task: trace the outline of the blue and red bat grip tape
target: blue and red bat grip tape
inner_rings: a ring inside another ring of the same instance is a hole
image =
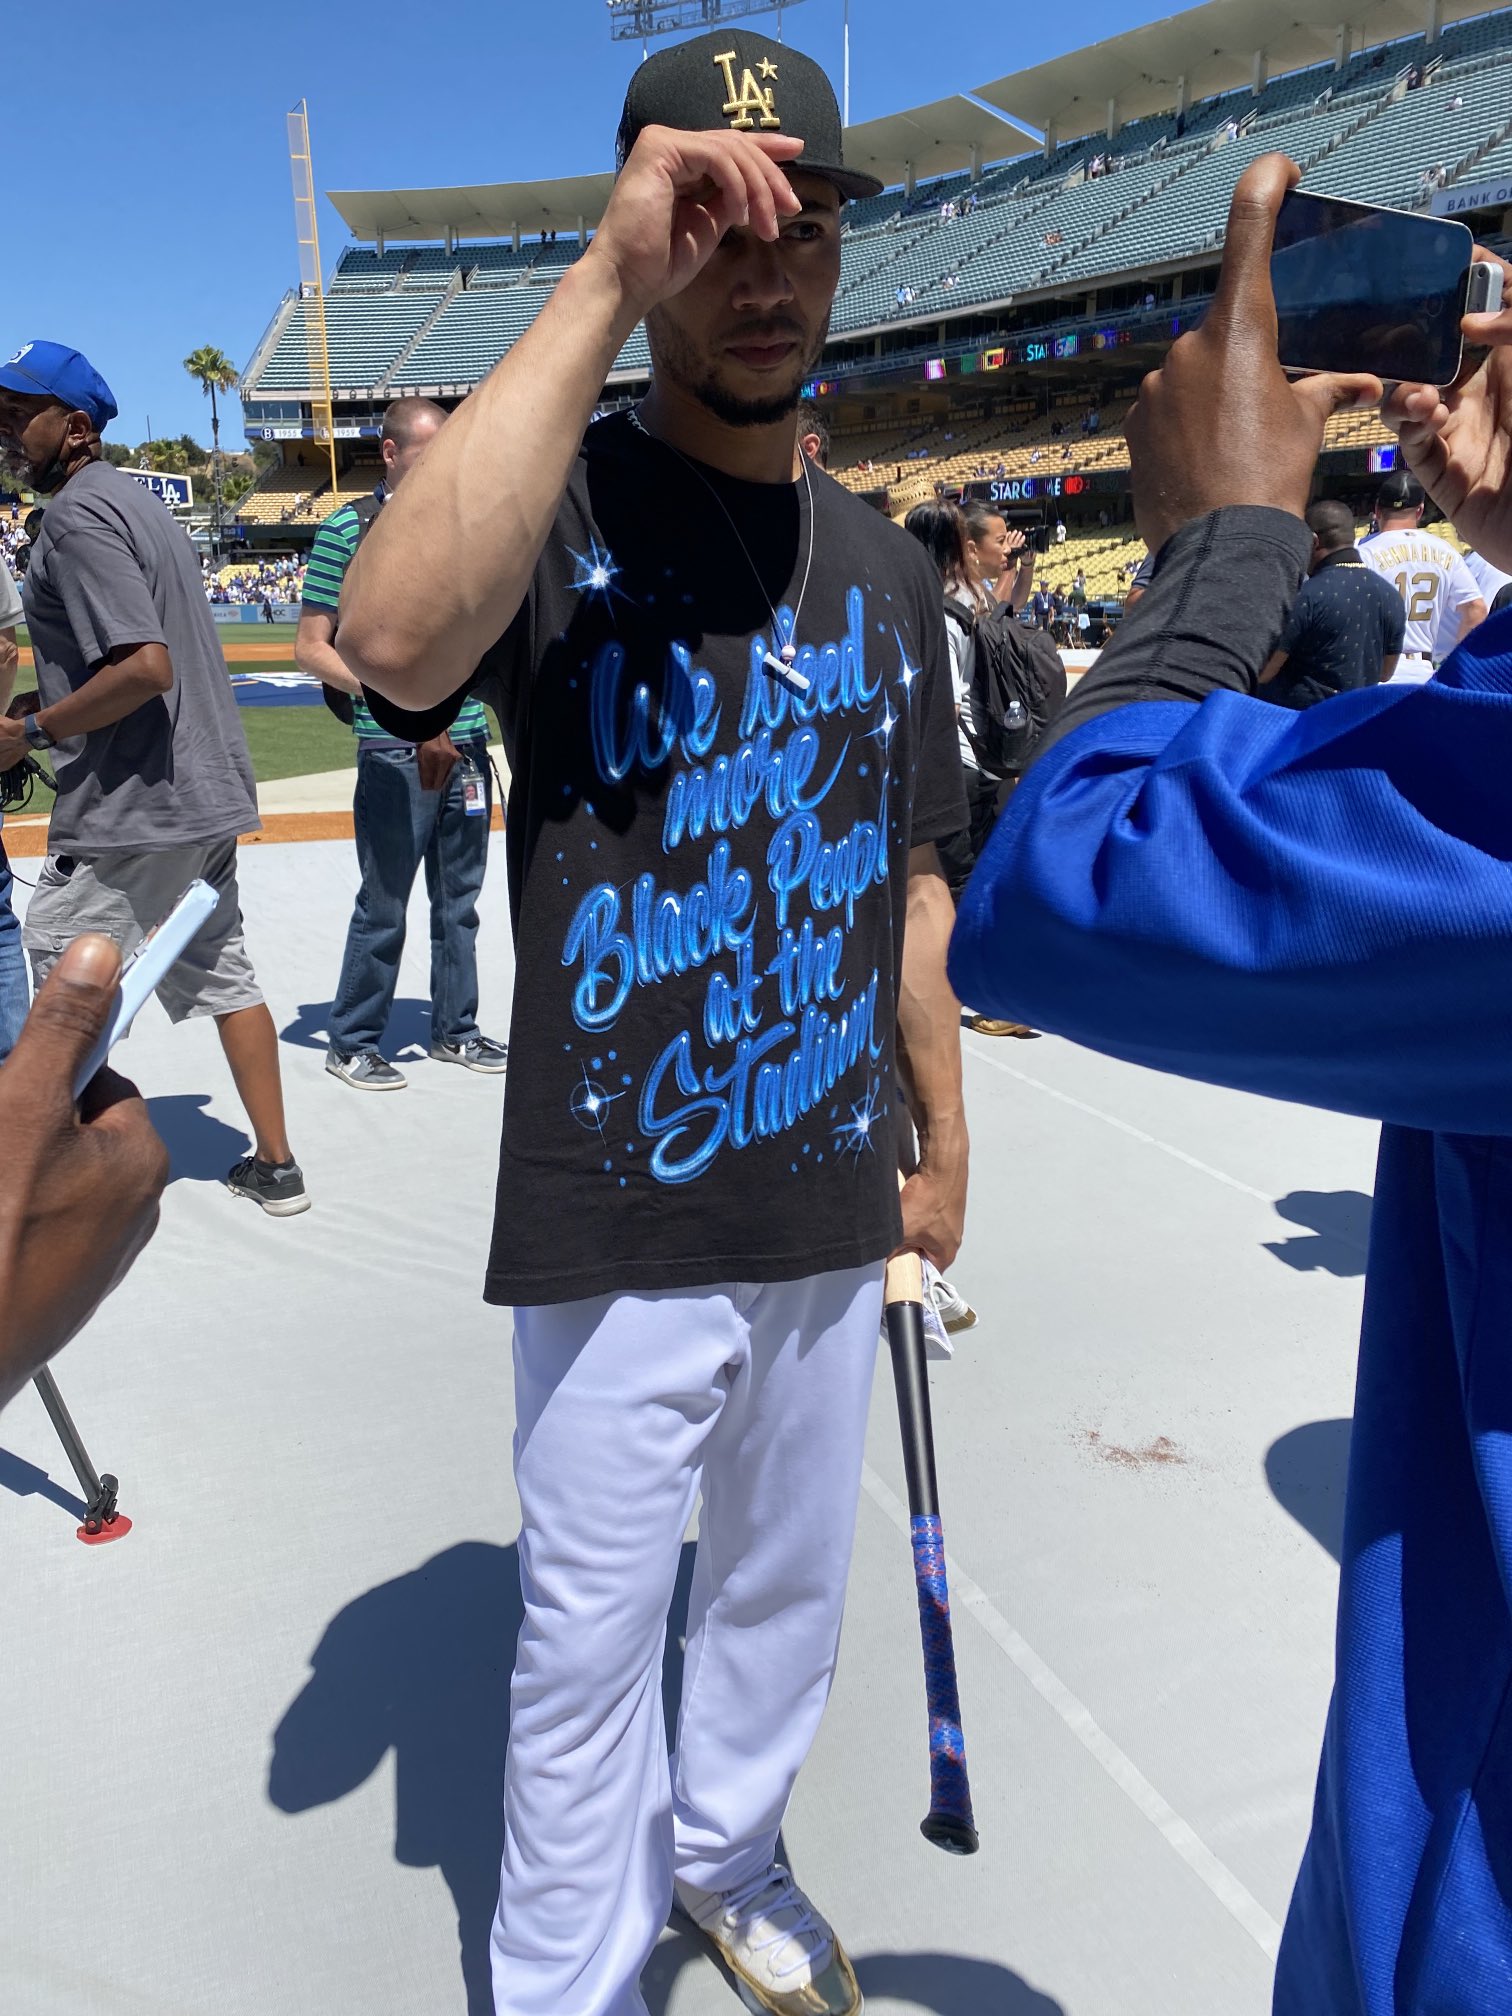
[[[941,1521],[935,1515],[913,1515],[910,1523],[920,1616],[928,1712],[931,1783],[931,1817],[975,1831],[967,1771],[950,1620],[945,1553]]]

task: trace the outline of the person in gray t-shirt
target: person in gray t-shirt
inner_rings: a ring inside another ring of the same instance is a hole
[[[108,386],[80,352],[36,341],[0,367],[0,447],[27,468],[33,488],[53,494],[28,562],[22,601],[35,659],[38,691],[20,720],[0,720],[0,764],[28,747],[51,751],[59,789],[49,828],[49,851],[22,934],[37,987],[70,941],[86,930],[104,930],[129,954],[193,879],[205,878],[221,895],[216,912],[157,991],[172,1020],[212,1014],[255,1135],[255,1149],[229,1172],[229,1187],[278,1217],[307,1210],[309,1201],[286,1135],[276,1032],[244,949],[235,867],[237,836],[259,824],[247,747],[192,546],[161,503],[131,477],[102,460],[100,430],[118,411]]]
[[[28,565],[23,597],[41,704],[47,710],[82,690],[115,655],[152,644],[165,647],[172,675],[165,689],[149,691],[134,709],[60,742],[53,760],[60,790],[49,831],[50,851],[88,856],[106,850],[154,851],[236,836],[259,828],[254,781],[239,713],[192,547],[163,504],[127,473],[99,459],[81,466],[49,504]]]

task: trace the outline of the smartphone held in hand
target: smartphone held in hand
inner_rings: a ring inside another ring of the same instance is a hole
[[[73,1090],[78,1099],[98,1070],[102,1068],[116,1043],[128,1032],[137,1013],[214,913],[220,899],[216,890],[202,879],[192,882],[170,912],[142,942],[123,967],[109,1024],[81,1068]]]
[[[1385,380],[1451,384],[1463,358],[1460,319],[1466,312],[1493,312],[1500,307],[1501,267],[1474,260],[1472,232],[1454,219],[1378,207],[1293,189],[1284,198],[1276,222],[1271,275],[1277,310],[1279,359],[1288,371],[1368,372]]]

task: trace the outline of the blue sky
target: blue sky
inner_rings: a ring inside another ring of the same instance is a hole
[[[315,172],[320,189],[470,183],[592,171],[611,166],[612,134],[640,45],[610,42],[605,0],[357,0],[261,0],[249,7],[209,12],[184,0],[77,0],[30,12],[11,110],[21,123],[8,180],[8,271],[0,355],[37,336],[83,348],[111,384],[123,412],[109,433],[128,442],[187,430],[209,441],[209,406],[180,365],[198,343],[217,343],[242,366],[298,268],[283,117],[301,94],[309,100]],[[944,16],[923,0],[852,0],[852,118],[876,117],[999,76],[1170,12],[1168,0],[1083,0],[1074,11],[973,5]],[[841,0],[804,0],[784,12],[784,37],[825,63],[840,86]],[[327,274],[346,239],[339,217],[323,204],[320,241]],[[232,401],[222,440],[241,447],[240,415]],[[750,25],[774,33],[771,16]]]

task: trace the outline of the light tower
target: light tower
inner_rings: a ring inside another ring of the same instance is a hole
[[[317,205],[310,150],[306,100],[301,99],[286,117],[300,264],[300,295],[304,311],[310,382],[312,431],[316,445],[324,447],[329,458],[331,496],[339,497],[328,346],[318,234]]]

